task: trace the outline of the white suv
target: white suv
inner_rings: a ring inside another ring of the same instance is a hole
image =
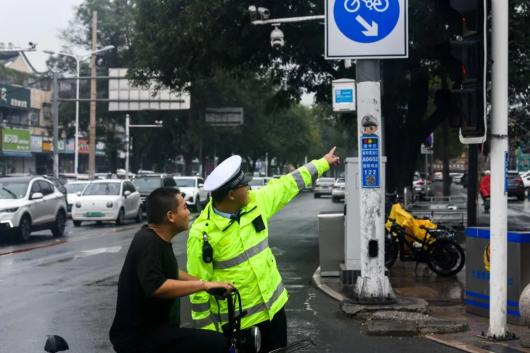
[[[4,233],[8,231],[15,231],[21,241],[28,241],[32,231],[46,229],[50,229],[54,237],[61,237],[64,233],[66,218],[66,207],[65,195],[60,192],[51,182],[41,177],[6,177],[0,179],[0,233]]]
[[[204,189],[204,181],[201,177],[187,176],[173,176],[177,187],[184,195],[185,200],[188,206],[192,206],[195,211],[199,212],[204,204],[206,204],[208,200],[208,193]]]

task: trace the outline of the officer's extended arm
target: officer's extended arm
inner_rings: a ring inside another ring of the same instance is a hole
[[[273,179],[264,187],[254,192],[257,200],[265,211],[265,218],[270,219],[274,214],[280,210],[300,192],[303,188],[311,185],[333,165],[338,164],[340,159],[335,154],[335,147],[321,159],[312,161],[292,172],[277,179]]]

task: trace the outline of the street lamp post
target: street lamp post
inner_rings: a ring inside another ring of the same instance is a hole
[[[81,57],[66,53],[62,52],[57,52],[49,50],[42,51],[47,54],[54,55],[58,55],[73,58],[76,62],[76,101],[75,124],[75,128],[74,159],[74,171],[76,178],[78,177],[79,153],[79,96],[80,86],[79,82],[80,72],[80,61],[83,61],[89,58],[92,54],[97,54],[111,50],[115,47],[110,45],[103,48],[90,53],[87,55]]]

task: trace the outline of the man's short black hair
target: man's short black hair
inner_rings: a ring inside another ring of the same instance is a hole
[[[147,197],[146,204],[147,219],[148,223],[155,224],[160,224],[164,223],[167,212],[176,210],[178,206],[176,195],[180,194],[180,190],[176,188],[167,187],[163,187],[155,190]]]

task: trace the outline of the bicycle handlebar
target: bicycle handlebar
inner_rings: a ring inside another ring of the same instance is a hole
[[[218,299],[223,300],[227,299],[228,298],[230,293],[233,293],[238,292],[236,288],[234,287],[232,291],[230,292],[226,289],[223,287],[217,287],[215,288],[211,288],[211,289],[207,291],[210,295],[212,295]]]

